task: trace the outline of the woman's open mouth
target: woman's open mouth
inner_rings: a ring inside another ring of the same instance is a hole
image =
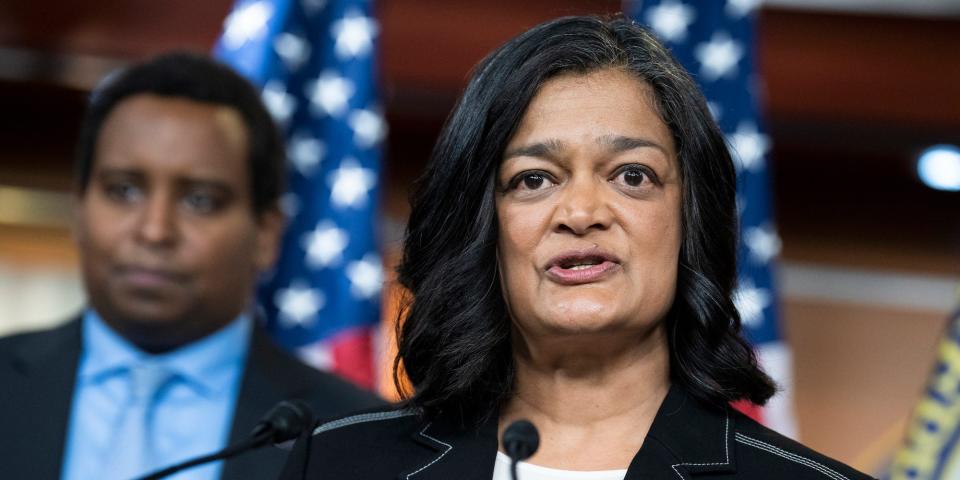
[[[612,255],[592,248],[589,252],[579,251],[568,252],[556,257],[549,262],[546,271],[547,277],[556,282],[563,285],[576,285],[600,281],[616,270],[620,268],[620,261]]]

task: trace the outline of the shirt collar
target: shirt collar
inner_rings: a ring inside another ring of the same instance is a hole
[[[202,394],[214,395],[229,387],[241,372],[246,359],[253,322],[248,314],[242,314],[226,326],[203,338],[163,354],[151,354],[139,349],[107,325],[94,310],[88,309],[84,314],[82,322],[82,354],[79,374],[80,380],[95,382],[115,374],[124,372],[132,366],[145,363],[158,364],[174,372],[184,381],[195,388]]]

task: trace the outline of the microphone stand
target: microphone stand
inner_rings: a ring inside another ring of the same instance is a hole
[[[300,400],[282,401],[272,408],[256,426],[248,437],[219,451],[199,457],[156,471],[137,480],[158,480],[183,470],[205,463],[233,457],[243,453],[266,445],[270,443],[279,443],[296,438],[301,432],[313,427],[315,421],[315,417],[308,404]]]
[[[174,465],[155,472],[141,478],[138,480],[158,480],[183,470],[202,464],[232,457],[253,449],[260,447],[269,443],[273,435],[272,431],[267,430],[230,446],[222,450],[198,457],[189,461]]]

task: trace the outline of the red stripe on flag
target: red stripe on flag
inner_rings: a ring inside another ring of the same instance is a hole
[[[371,389],[375,388],[375,382],[373,361],[372,328],[361,328],[340,333],[327,343],[333,362],[333,372],[347,379],[364,388]]]
[[[747,400],[740,400],[730,403],[733,407],[759,423],[765,424],[763,412],[763,407],[755,404]]]

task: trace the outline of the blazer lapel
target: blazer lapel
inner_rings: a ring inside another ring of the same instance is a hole
[[[229,443],[237,442],[246,438],[259,420],[277,403],[285,399],[287,393],[277,386],[277,379],[282,377],[282,371],[274,368],[279,366],[270,341],[259,328],[254,327],[251,337],[251,343],[237,401],[229,439]],[[221,476],[222,480],[237,480],[255,478],[275,478],[280,472],[288,452],[269,446],[239,456],[226,462]]]
[[[673,385],[670,389],[656,416],[642,447],[629,466],[625,480],[656,479],[689,480],[697,475],[711,473],[728,473],[736,471],[733,419],[728,410],[712,409],[700,403],[690,396],[680,387]]]
[[[498,444],[497,435],[497,415],[493,416],[478,428],[464,426],[459,420],[441,414],[434,421],[425,423],[413,436],[414,442],[427,451],[426,457],[420,457],[411,468],[399,474],[398,480],[448,480],[452,478],[459,480],[488,480],[492,479]]]
[[[12,378],[5,380],[3,407],[0,417],[4,430],[16,438],[4,440],[0,443],[12,442],[9,449],[4,448],[4,477],[16,478],[57,479],[60,475],[81,344],[81,331],[79,319],[75,319],[63,326],[46,333],[40,333],[20,344],[11,357]]]

